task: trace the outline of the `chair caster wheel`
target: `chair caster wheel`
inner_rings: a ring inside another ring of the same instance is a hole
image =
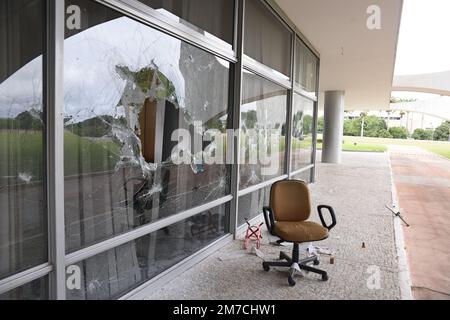
[[[263,265],[263,269],[267,272],[270,270],[270,266],[264,262],[263,261],[262,267]]]
[[[325,275],[322,275],[322,281],[327,281],[329,278],[327,274],[323,274]]]
[[[320,261],[318,260],[314,260],[313,262],[313,266],[314,265],[316,266],[320,264]]]
[[[294,285],[295,287],[296,282],[294,281],[292,277],[288,277],[288,282],[289,286],[293,287]]]

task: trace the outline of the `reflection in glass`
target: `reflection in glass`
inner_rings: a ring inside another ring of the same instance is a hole
[[[317,72],[318,60],[310,50],[306,46],[301,40],[297,38],[296,45],[295,70],[295,77],[294,77],[296,84],[300,86],[301,89],[313,95],[316,95],[317,77]]]
[[[195,140],[202,137],[209,128],[218,131],[225,139],[228,120],[229,63],[179,40],[126,17],[120,16],[99,4],[91,3],[85,20],[94,24],[65,39],[65,189],[66,245],[68,251],[73,251],[137,227],[214,200],[229,194],[229,166],[224,164],[208,164],[198,159],[198,152],[211,150],[211,142],[205,141],[199,146],[195,146]],[[176,129],[183,129],[191,135],[194,163],[176,165],[172,159],[173,149],[179,144]]]
[[[14,0],[1,0],[0,5],[0,279],[47,261],[47,225],[45,187],[44,139],[45,119],[42,94],[43,70],[42,56],[44,48],[44,20],[45,1],[31,0],[18,1]]]
[[[48,276],[45,277],[38,279],[9,291],[0,295],[0,300],[49,300],[48,285]]]
[[[238,217],[238,226],[242,226],[245,222],[245,218],[249,220],[257,216],[262,213],[262,208],[269,205],[270,201],[270,194],[271,186],[266,187],[243,196],[239,197],[239,203],[238,208],[239,212]]]
[[[291,44],[291,36],[289,31],[265,5],[259,0],[246,0],[245,20],[244,53],[254,59],[278,71],[286,76],[290,76]]]
[[[233,40],[234,12],[234,1],[230,0],[190,0],[186,1],[178,0],[138,0],[149,6],[169,18],[186,25],[202,33],[209,33],[226,42],[230,48]]]
[[[287,98],[287,90],[250,72],[244,72],[243,81],[241,115],[241,146],[240,169],[240,188],[243,189],[271,179],[284,174],[285,162],[285,141]]]
[[[292,171],[298,170],[312,163],[313,137],[314,106],[314,102],[305,98],[298,94],[294,94],[293,113],[292,136],[291,145]]]
[[[311,175],[312,169],[308,169],[306,170],[301,172],[293,176],[293,179],[297,180],[301,180],[307,183],[310,183],[311,181]]]
[[[186,258],[205,246],[227,233],[229,229],[228,205],[224,205],[199,214],[138,239],[90,258],[76,265],[81,268],[81,290],[73,289],[67,289],[67,299],[112,299],[116,298]]]

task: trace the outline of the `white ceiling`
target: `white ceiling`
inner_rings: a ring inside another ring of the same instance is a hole
[[[280,7],[310,42],[319,53],[321,58],[320,91],[335,90],[345,90],[346,110],[376,110],[389,108],[395,62],[396,51],[402,10],[402,0],[275,0]],[[370,5],[378,5],[381,10],[381,29],[372,31],[367,28],[367,10]],[[323,93],[321,97],[323,101]]]

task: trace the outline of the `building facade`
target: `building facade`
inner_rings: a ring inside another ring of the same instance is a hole
[[[0,0],[0,299],[120,299],[135,298],[184,270],[233,239],[248,219],[256,218],[267,204],[271,183],[287,178],[314,181],[319,65],[319,55],[273,0],[195,0],[183,1],[161,0]],[[188,156],[190,163],[178,162],[173,151],[186,142],[192,151]],[[207,161],[205,154],[216,156],[221,153],[227,161]],[[204,137],[213,132],[214,138]]]

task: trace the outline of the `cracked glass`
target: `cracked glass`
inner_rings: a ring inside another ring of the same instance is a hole
[[[229,206],[225,204],[194,216],[100,254],[73,265],[70,269],[80,271],[72,274],[68,272],[67,282],[72,283],[72,277],[78,274],[81,276],[78,283],[80,288],[68,286],[66,292],[67,299],[82,300],[115,299],[186,258],[202,248],[229,232]]]
[[[45,1],[33,0],[0,0],[0,279],[47,261],[47,217],[45,187],[45,111],[43,105],[43,56],[45,37]]]
[[[287,103],[287,90],[246,70],[243,74],[242,100],[241,111],[241,145],[239,174],[240,182],[240,189],[244,189],[261,183],[284,174],[285,170],[285,158]]]
[[[65,152],[65,200],[66,250],[71,252],[166,217],[223,197],[230,193],[230,165],[217,163],[207,164],[202,157],[202,152],[208,152],[217,147],[205,137],[208,130],[213,130],[226,141],[226,129],[229,125],[228,106],[230,64],[224,60],[91,1],[71,1],[70,5],[80,6],[81,17],[79,26],[75,23],[66,29],[64,68]],[[175,148],[181,144],[191,142],[192,153],[188,163],[177,164],[173,156]],[[180,129],[189,134],[188,138],[176,132]]]

